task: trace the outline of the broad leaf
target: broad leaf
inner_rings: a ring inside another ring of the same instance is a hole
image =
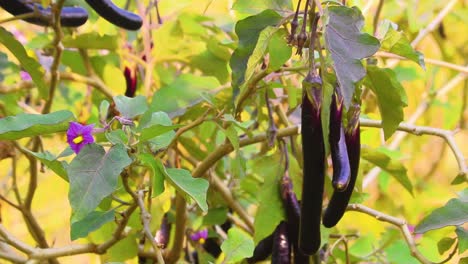
[[[58,161],[56,157],[51,153],[47,151],[46,151],[42,153],[33,152],[27,149],[22,149],[29,153],[35,157],[42,163],[52,170],[53,171],[59,176],[63,179],[68,182],[68,176],[65,167],[67,163],[64,161]]]
[[[162,163],[159,159],[156,159],[151,155],[147,153],[141,153],[138,158],[142,163],[142,164],[149,168],[150,168],[151,172],[152,172],[151,176],[152,188],[153,188],[152,192],[152,196],[153,198],[159,195],[164,192],[165,188],[164,185],[165,169]]]
[[[366,160],[379,167],[383,170],[387,172],[391,175],[409,192],[413,195],[412,190],[413,188],[412,184],[407,175],[407,171],[403,164],[397,160],[393,159],[386,154],[382,151],[378,149],[372,149],[364,145],[361,149],[361,157]]]
[[[458,254],[463,254],[468,248],[468,233],[466,229],[465,229],[461,226],[457,226],[455,231],[457,235],[458,239],[458,250],[459,248]]]
[[[381,43],[381,49],[388,52],[399,55],[417,63],[425,70],[425,66],[424,57],[422,53],[417,51],[411,46],[410,41],[406,37],[402,31],[397,31],[398,27],[394,24],[387,20],[386,19],[380,27],[379,35],[382,36]]]
[[[272,36],[269,43],[268,50],[269,56],[269,60],[268,71],[275,71],[279,69],[289,60],[292,54],[292,48],[285,40],[288,33],[285,29],[280,29],[274,33]]]
[[[133,118],[144,113],[148,108],[147,102],[146,101],[146,97],[142,96],[137,96],[133,98],[128,97],[120,95],[113,97],[114,103],[115,101],[116,108],[121,114],[123,116],[127,118]]]
[[[67,169],[70,183],[69,200],[74,213],[73,218],[76,220],[83,219],[97,207],[102,200],[116,190],[118,178],[123,169],[129,165],[132,161],[129,157],[125,148],[123,145],[115,145],[106,153],[102,146],[95,144],[87,144],[73,160]]]
[[[140,137],[140,141],[145,141],[156,137],[164,134],[178,128],[184,126],[182,125],[165,125],[157,124],[143,129]]]
[[[401,121],[403,121],[404,117],[403,107],[407,107],[407,97],[404,89],[397,79],[395,72],[392,70],[387,68],[383,69],[370,65],[367,67],[368,73],[366,80],[366,84],[376,95],[378,100],[378,104],[382,119],[382,123],[385,139],[388,139],[396,130]]]
[[[67,48],[86,49],[101,49],[114,50],[118,48],[117,36],[106,35],[102,35],[96,32],[90,32],[92,33],[87,33],[75,35],[68,35],[64,37],[62,41],[64,46]]]
[[[454,198],[449,201],[444,207],[438,208],[433,211],[418,224],[415,229],[415,233],[424,233],[431,230],[442,228],[448,226],[461,225],[468,221],[468,203],[464,202],[459,199]]]
[[[236,129],[235,128],[232,124],[222,131],[226,136],[229,140],[230,142],[233,146],[236,151],[239,149],[239,140]]]
[[[48,99],[49,93],[49,89],[43,79],[44,73],[40,64],[36,60],[29,56],[21,43],[15,39],[13,35],[2,27],[0,27],[0,43],[4,45],[16,58],[20,63],[23,68],[29,73],[33,81],[38,88],[40,97],[43,99]]]
[[[264,179],[264,183],[258,192],[258,199],[259,203],[254,222],[255,231],[254,236],[255,243],[257,243],[272,233],[276,227],[285,217],[282,201],[280,196],[278,174],[281,170],[279,157],[276,155],[274,156],[269,156],[254,160],[254,162],[251,166],[251,170],[262,177]]]
[[[234,228],[229,229],[227,239],[222,243],[221,248],[225,256],[224,263],[236,263],[243,259],[247,258],[252,256],[255,246],[253,241],[251,237],[243,231],[236,227],[232,227]]]
[[[239,39],[239,43],[237,48],[232,55],[230,62],[230,64],[232,71],[232,84],[234,97],[238,95],[240,90],[239,87],[245,80],[245,76],[249,59],[252,54],[257,44],[260,34],[266,27],[278,24],[282,18],[279,14],[271,10],[266,10],[255,16],[251,16],[237,22],[235,29],[235,31]]]
[[[360,60],[373,55],[378,50],[380,45],[378,40],[371,35],[361,32],[364,23],[364,19],[359,9],[356,7],[351,8],[343,6],[329,6],[326,10],[325,30],[324,34],[325,38],[325,44],[327,49],[331,54],[333,64],[344,99],[344,103],[347,109],[351,102],[355,89],[355,84],[365,76],[366,72]]]
[[[406,242],[402,240],[397,240],[399,241],[392,242],[385,250],[389,263],[397,263],[414,264],[418,264],[420,263],[417,259],[412,256],[410,251]]]
[[[228,212],[229,214],[229,209],[225,207],[221,207],[219,208],[210,208],[208,212],[203,218],[203,225],[207,226],[216,225],[222,225],[227,220]]]
[[[448,250],[451,248],[454,243],[455,243],[456,239],[454,238],[444,237],[446,238],[441,239],[437,244],[439,254],[442,255]]]
[[[22,138],[48,134],[65,131],[69,128],[69,122],[74,120],[74,115],[69,111],[64,110],[42,115],[32,114],[19,114],[15,116],[10,116],[0,119],[0,140],[14,140]]]
[[[142,132],[141,136],[140,141],[149,141],[153,151],[155,151],[166,147],[170,144],[173,139],[175,135],[174,128],[179,127],[179,125],[173,125],[172,121],[168,115],[164,112],[152,112],[149,109],[143,116],[141,120],[140,125],[137,129]]]
[[[98,229],[106,223],[114,220],[114,209],[106,212],[94,211],[89,214],[84,218],[78,221],[72,222],[71,227],[70,235],[72,240],[85,237],[91,232]]]
[[[168,178],[175,187],[184,194],[190,196],[199,206],[205,213],[209,209],[206,201],[206,197],[209,184],[207,180],[200,178],[193,178],[189,171],[182,169],[171,168],[166,170]]]

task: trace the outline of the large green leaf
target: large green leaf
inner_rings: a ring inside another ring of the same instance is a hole
[[[224,263],[236,263],[243,259],[247,258],[252,256],[255,246],[253,241],[251,237],[243,231],[236,227],[232,227],[234,228],[229,229],[227,239],[222,243],[221,248],[225,255]]]
[[[254,236],[255,243],[257,243],[272,233],[276,227],[285,217],[284,211],[279,189],[278,172],[281,171],[279,155],[274,156],[268,156],[252,161],[254,162],[251,166],[251,170],[264,179],[262,187],[258,192],[258,198],[259,204],[254,222],[255,231]]]
[[[277,11],[292,11],[292,0],[258,0],[254,1],[248,0],[238,0],[233,4],[232,9],[243,13],[252,14],[256,14],[262,11],[267,9],[271,9]]]
[[[48,99],[49,94],[49,90],[43,78],[44,74],[42,67],[36,60],[29,56],[21,43],[15,39],[13,35],[2,27],[0,27],[0,43],[4,45],[16,58],[20,63],[23,68],[29,73],[33,81],[38,88],[41,99]]]
[[[399,263],[412,264],[416,264],[420,263],[417,259],[412,256],[410,251],[406,242],[402,240],[397,240],[399,241],[392,242],[385,250],[385,252],[387,256],[387,260],[391,263]]]
[[[66,168],[67,163],[64,161],[58,161],[56,157],[51,153],[47,151],[43,152],[44,153],[33,152],[27,149],[23,149],[35,157],[39,160],[45,165],[53,171],[59,176],[63,179],[68,182],[68,176],[65,168]]]
[[[465,229],[461,226],[457,226],[455,231],[457,235],[458,239],[458,246],[459,252],[458,252],[460,255],[463,254],[466,249],[468,249],[468,233],[466,229]]]
[[[0,119],[0,140],[14,140],[22,138],[48,134],[65,131],[68,130],[69,122],[74,120],[74,115],[69,111],[64,110],[42,115],[32,114],[19,114],[15,116],[10,116]]]
[[[232,84],[234,96],[238,95],[240,91],[240,86],[244,83],[247,67],[250,57],[257,45],[257,41],[259,40],[260,33],[267,27],[277,25],[282,18],[279,14],[272,10],[266,10],[255,16],[251,16],[237,22],[235,29],[235,31],[239,39],[239,43],[237,48],[232,55],[230,62],[230,64],[232,71]]]
[[[417,63],[425,70],[425,66],[424,57],[422,53],[415,50],[411,45],[409,41],[406,37],[403,32],[397,30],[397,26],[391,22],[386,19],[379,27],[379,35],[383,36],[381,42],[381,49],[388,52],[399,55]]]
[[[64,46],[68,48],[85,49],[103,49],[114,50],[118,48],[117,36],[106,35],[102,35],[96,32],[87,33],[75,35],[68,35],[64,37],[62,41]]]
[[[375,66],[370,65],[366,68],[368,72],[366,80],[366,84],[376,95],[378,100],[378,104],[382,119],[382,123],[385,139],[388,139],[396,130],[401,121],[403,121],[404,117],[403,107],[407,107],[407,97],[404,89],[397,79],[395,72],[391,69],[386,68],[382,69]]]
[[[152,197],[155,197],[163,193],[165,189],[164,185],[165,169],[161,161],[162,160],[156,159],[151,155],[147,153],[143,153],[138,156],[138,157],[142,164],[149,168],[151,168],[150,169],[152,173],[151,177],[152,187],[153,188],[152,193]]]
[[[98,229],[103,225],[108,222],[114,221],[114,210],[109,211],[105,212],[98,211],[94,211],[89,214],[84,218],[78,221],[72,222],[71,226],[70,235],[72,240],[85,237],[91,232]]]
[[[184,194],[190,196],[199,206],[204,212],[208,211],[208,206],[206,201],[206,197],[209,184],[207,180],[200,178],[193,178],[189,171],[182,169],[171,168],[166,170],[167,174],[166,175],[173,185],[180,191]]]
[[[329,6],[326,10],[325,30],[324,34],[325,38],[325,45],[327,49],[331,54],[333,64],[344,99],[344,103],[347,109],[351,102],[355,89],[355,84],[365,76],[366,72],[360,60],[373,55],[378,50],[380,45],[378,40],[371,35],[361,32],[364,23],[364,19],[360,11],[357,7],[350,8],[345,6]]]
[[[144,113],[148,108],[147,102],[146,101],[146,97],[142,96],[137,96],[133,98],[128,97],[120,95],[116,96],[114,96],[113,100],[114,100],[116,107],[116,108],[121,114],[123,116],[127,118],[133,118]]]
[[[173,125],[172,121],[168,115],[164,112],[150,112],[153,110],[148,110],[143,116],[140,123],[138,130],[141,131],[140,141],[149,141],[153,151],[159,150],[159,149],[167,147],[173,139],[175,135],[173,129],[179,127],[179,125]]]
[[[413,194],[412,190],[413,188],[412,184],[407,175],[407,171],[403,164],[397,160],[393,159],[381,150],[377,149],[372,149],[367,146],[363,146],[361,149],[361,157],[379,167],[383,170],[387,172],[391,175],[409,192]]]
[[[116,190],[117,186],[118,178],[123,169],[129,165],[132,161],[129,157],[124,146],[119,144],[111,147],[107,153],[102,146],[95,144],[87,144],[73,160],[67,169],[70,185],[69,198],[71,206],[73,210],[73,218],[76,220],[83,219],[97,207],[102,200]]]
[[[285,40],[288,33],[286,29],[280,29],[274,33],[272,36],[269,43],[268,50],[269,56],[269,60],[268,71],[275,71],[279,69],[288,61],[292,54],[292,48]]]
[[[417,225],[415,229],[415,233],[424,233],[431,230],[442,228],[447,226],[462,225],[468,221],[468,202],[463,202],[462,200],[454,198],[450,200],[447,204],[442,207],[436,209],[432,212],[426,217]]]

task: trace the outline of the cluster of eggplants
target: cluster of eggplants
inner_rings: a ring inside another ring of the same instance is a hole
[[[137,15],[129,12],[116,6],[109,0],[85,0],[98,14],[111,23],[122,28],[130,30],[138,30],[142,24],[142,19]],[[26,18],[24,20],[30,23],[42,26],[50,26],[52,19],[52,13],[51,8],[43,8],[41,5],[32,3],[26,0],[0,0],[0,7],[11,14],[16,16],[36,12],[40,15],[36,17]],[[78,7],[65,7],[61,10],[60,19],[61,25],[65,27],[77,27],[82,25],[88,20],[88,13],[84,8]]]

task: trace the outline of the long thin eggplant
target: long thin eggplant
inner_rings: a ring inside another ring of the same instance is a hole
[[[302,136],[303,160],[303,184],[301,204],[300,230],[299,233],[299,248],[304,254],[311,255],[317,252],[321,244],[320,229],[323,193],[324,189],[324,166],[325,154],[321,121],[321,89],[316,88],[321,85],[321,79],[310,72],[303,82],[303,91],[302,114],[301,118],[302,122],[302,128],[301,132]]]
[[[274,234],[271,263],[274,264],[291,264],[291,246],[288,237],[287,226],[286,222],[282,221],[277,227]]]
[[[272,253],[274,237],[274,233],[272,233],[272,234],[261,240],[254,249],[253,256],[247,259],[248,264],[249,263],[255,263],[267,259]]]
[[[334,192],[326,209],[323,218],[323,223],[325,227],[332,227],[337,224],[344,214],[352,194],[358,174],[360,157],[360,122],[359,124],[360,107],[358,104],[354,104],[349,111],[348,125],[345,132],[345,136],[350,166],[351,174],[350,181],[347,188],[344,192]]]
[[[343,99],[336,91],[333,95],[330,110],[329,140],[332,160],[333,166],[333,171],[332,184],[335,190],[340,192],[345,191],[349,183],[350,179],[350,167],[347,148],[345,140],[344,129],[342,123]]]
[[[143,22],[141,17],[135,14],[120,8],[113,4],[111,0],[85,0],[98,14],[109,22],[119,27],[129,30],[137,30],[141,28]]]
[[[50,26],[52,19],[52,12],[51,8],[44,8],[38,4],[28,3],[24,0],[0,0],[0,6],[6,11],[13,15],[20,15],[32,13],[36,11],[40,16],[23,19],[32,24],[43,26]],[[85,8],[78,7],[63,7],[60,16],[60,22],[63,27],[77,27],[82,25],[86,22],[88,18],[88,14]]]

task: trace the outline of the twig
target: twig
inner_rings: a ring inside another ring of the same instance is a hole
[[[18,239],[8,232],[8,231],[1,223],[0,225],[0,236],[4,239],[6,243],[12,246],[18,250],[24,253],[28,254],[35,251],[36,249]]]
[[[376,11],[374,15],[373,24],[373,31],[374,35],[376,34],[378,26],[379,18],[381,13],[382,7],[383,9],[384,0],[379,0],[379,2]]]
[[[422,264],[432,264],[432,262],[425,258],[419,251],[416,246],[416,244],[412,235],[405,220],[391,216],[359,204],[350,204],[347,208],[348,211],[355,211],[363,213],[371,216],[380,221],[389,223],[398,227],[401,231],[404,237],[406,242],[408,245],[412,256],[419,260]]]
[[[144,52],[146,60],[145,69],[144,81],[143,85],[145,94],[146,96],[150,96],[152,81],[153,71],[155,62],[155,58],[153,58],[152,53],[152,49],[154,44],[152,41],[150,25],[149,16],[146,15],[145,8],[143,1],[137,1],[137,4],[140,15],[142,15],[143,19],[143,23],[141,32],[143,42]]]
[[[26,263],[27,259],[24,257],[17,255],[13,252],[6,252],[0,251],[0,259],[5,259],[13,263]]]
[[[173,245],[166,257],[167,263],[171,264],[176,262],[180,257],[182,251],[185,234],[185,228],[187,220],[186,211],[186,202],[180,193],[177,192],[175,200],[176,206],[176,221],[175,226],[176,226]]]
[[[455,70],[462,73],[468,74],[468,67],[455,64],[435,59],[428,58],[424,58],[424,62],[427,64],[430,64],[447,68]],[[392,53],[381,51],[379,51],[373,56],[385,58],[389,58],[401,60],[409,60],[406,58]]]
[[[158,263],[163,264],[165,263],[160,249],[157,244],[154,238],[150,229],[150,224],[151,216],[149,212],[146,209],[144,202],[144,191],[140,189],[137,193],[137,201],[140,208],[141,216],[141,220],[143,224],[144,232],[146,238],[150,241],[157,258],[158,262]]]
[[[435,30],[445,17],[453,8],[458,1],[456,0],[451,0],[450,2],[445,5],[445,6],[439,13],[432,22],[419,32],[417,36],[411,43],[411,47],[416,47],[424,37],[434,30]]]

